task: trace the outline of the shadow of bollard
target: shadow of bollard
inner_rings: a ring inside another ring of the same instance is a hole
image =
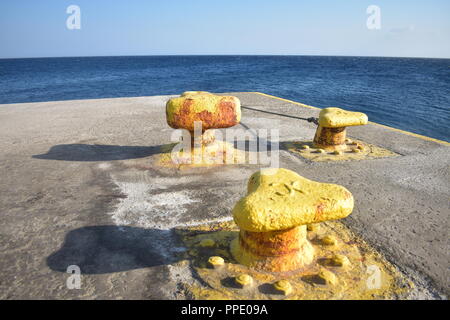
[[[170,230],[146,229],[133,227],[105,225],[106,226],[90,226],[72,230],[66,235],[65,240],[60,249],[50,255],[47,259],[47,264],[53,271],[66,272],[68,266],[73,265],[79,266],[83,274],[103,274],[176,263],[179,259],[178,255],[183,249],[177,239],[176,235]]]

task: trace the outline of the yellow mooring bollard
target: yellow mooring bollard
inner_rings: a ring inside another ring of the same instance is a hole
[[[237,203],[233,210],[234,220],[240,229],[239,237],[231,244],[231,251],[234,257],[239,263],[255,269],[274,272],[281,272],[299,269],[311,263],[314,259],[314,248],[307,239],[307,224],[315,223],[344,218],[352,212],[354,203],[352,194],[343,186],[315,182],[302,177],[295,172],[285,169],[265,169],[253,174],[248,183],[248,194]]]
[[[337,108],[324,108],[319,115],[318,125],[313,143],[314,147],[327,150],[328,151],[342,151],[346,149],[346,127],[364,125],[368,123],[368,118],[366,114],[358,112],[352,112]]]
[[[188,264],[202,281],[198,284],[185,283],[185,288],[194,299],[391,299],[405,296],[413,287],[412,283],[378,253],[343,224],[338,221],[329,221],[346,217],[353,211],[354,201],[352,194],[342,186],[311,181],[288,169],[264,169],[253,174],[248,181],[247,195],[238,201],[232,211],[234,221],[226,221],[181,228],[176,231],[186,246],[183,263]]]
[[[183,141],[182,148],[177,147],[172,150],[176,155],[176,164],[191,164],[202,166],[214,164],[223,164],[229,162],[233,163],[237,156],[233,145],[216,138],[217,132],[213,129],[228,128],[237,125],[241,119],[241,104],[239,98],[232,96],[221,96],[202,91],[187,91],[180,96],[169,100],[166,105],[166,117],[168,125],[175,129],[186,129],[190,134],[190,141],[183,135]],[[164,166],[169,166],[173,164],[174,159],[163,155],[159,163]]]
[[[166,112],[167,122],[170,127],[177,129],[186,129],[191,133],[191,137],[194,138],[194,122],[202,122],[202,143],[206,144],[213,141],[213,136],[205,136],[204,132],[210,129],[227,128],[236,125],[240,122],[241,116],[240,100],[236,97],[232,96],[221,96],[202,91],[188,91],[183,93],[180,97],[170,99],[166,105]]]

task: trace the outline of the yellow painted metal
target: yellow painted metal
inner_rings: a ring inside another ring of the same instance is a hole
[[[184,265],[188,264],[202,282],[196,283],[183,283],[183,288],[192,299],[259,299],[264,300],[273,299],[277,300],[284,299],[292,300],[303,299],[402,299],[413,287],[412,282],[406,278],[391,264],[344,225],[337,221],[329,221],[318,224],[319,228],[307,233],[307,238],[314,248],[315,255],[312,263],[300,269],[287,272],[269,272],[256,270],[243,265],[236,261],[230,251],[230,243],[239,236],[239,229],[233,221],[218,223],[208,224],[185,228],[180,228],[176,230],[188,250],[184,255],[185,259],[179,265]],[[236,285],[235,278],[244,273],[252,278],[252,284],[245,286]],[[211,256],[220,256],[224,261],[223,265],[214,269],[208,262]],[[323,245],[320,240],[326,235],[333,236],[337,241],[336,245],[332,246]],[[212,247],[201,247],[197,245],[204,239],[213,239],[216,245]],[[290,286],[290,290],[282,288],[288,288],[287,281]]]
[[[308,265],[314,260],[314,249],[307,239],[307,224],[343,218],[349,215],[353,209],[354,201],[350,192],[342,186],[315,182],[302,177],[292,171],[282,168],[278,169],[265,169],[257,172],[249,178],[247,195],[238,201],[232,212],[234,220],[241,230],[238,238],[231,243],[231,251],[235,259],[240,263],[254,269],[260,270],[280,272],[295,270]],[[327,236],[322,239],[322,244],[329,245],[336,245],[336,240],[331,236]]]
[[[319,125],[323,127],[334,128],[343,127],[364,125],[368,123],[368,118],[366,114],[359,112],[353,112],[333,107],[329,107],[331,108],[326,108],[321,110],[319,114]]]
[[[276,281],[274,284],[274,289],[281,292],[285,295],[289,295],[292,291],[292,286],[289,282],[288,280],[282,279],[283,280]]]
[[[241,274],[235,277],[235,283],[242,287],[248,286],[252,284],[253,282],[253,280],[251,276],[247,274]]]
[[[167,123],[174,128],[182,128],[192,132],[194,131],[194,121],[202,121],[203,130],[214,128],[225,128],[233,126],[239,123],[241,118],[241,113],[240,102],[238,98],[233,96],[221,96],[202,91],[188,91],[183,93],[180,97],[173,98],[168,101],[166,105],[166,109]]]
[[[218,267],[224,265],[225,262],[223,258],[218,256],[213,256],[208,259],[208,264],[213,267]]]
[[[198,244],[202,247],[213,247],[215,245],[215,241],[212,239],[204,239]]]
[[[280,272],[294,270],[310,264],[314,259],[314,248],[307,239],[306,233],[307,233],[305,225],[286,230],[263,232],[250,232],[241,230],[238,238],[234,239],[231,243],[230,249],[233,256],[239,263],[253,269]]]
[[[324,108],[319,114],[318,125],[313,142],[313,146],[317,148],[320,153],[324,153],[324,150],[331,151],[342,151],[347,148],[346,141],[346,126],[353,126],[364,125],[368,123],[368,118],[366,114],[359,112],[353,112],[337,108]]]
[[[259,170],[249,178],[247,195],[236,203],[232,213],[236,224],[243,230],[255,232],[263,232],[285,230],[302,225],[343,218],[349,215],[353,209],[354,201],[350,192],[345,188],[335,184],[320,183],[305,178],[290,170],[281,168]]]
[[[315,148],[312,141],[299,141],[285,142],[281,144],[282,148],[287,150],[306,159],[319,162],[322,161],[338,161],[361,160],[367,160],[379,158],[399,156],[399,154],[375,145],[364,142],[360,140],[352,139],[346,139],[346,142],[342,150],[327,151],[321,152],[320,149]]]

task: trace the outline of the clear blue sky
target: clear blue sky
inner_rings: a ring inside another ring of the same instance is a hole
[[[440,57],[450,58],[450,0],[382,0],[304,0],[222,0],[130,0],[126,1],[112,0],[0,0],[0,58],[22,57],[124,55],[209,54],[266,54],[399,56]],[[81,7],[81,30],[70,30],[66,29],[67,8],[71,3]],[[366,26],[367,15],[366,8],[373,4],[381,8],[381,30],[368,30]]]

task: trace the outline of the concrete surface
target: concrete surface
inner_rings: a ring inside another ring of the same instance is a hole
[[[248,177],[259,168],[255,165],[231,165],[215,168],[180,171],[155,167],[150,160],[160,152],[159,146],[170,143],[171,129],[166,125],[164,107],[168,96],[144,97],[0,105],[0,249],[0,299],[54,298],[109,299],[186,299],[179,282],[195,281],[188,269],[175,264],[179,253],[185,250],[174,235],[173,227],[230,218],[231,207],[244,193]],[[332,162],[311,162],[280,149],[280,166],[293,170],[307,178],[323,182],[338,183],[348,188],[357,200],[355,210],[344,222],[413,279],[417,287],[411,298],[445,299],[449,292],[449,224],[450,149],[447,145],[425,140],[396,131],[371,124],[363,127],[348,128],[349,136],[392,150],[402,156],[366,161]],[[288,102],[253,93],[232,93],[240,98],[243,105],[257,110],[243,109],[242,127],[258,128],[260,117],[279,125],[281,141],[312,140],[316,125],[287,116],[301,117],[317,116],[319,110],[304,108]],[[82,272],[82,289],[69,290],[66,286],[68,265],[79,265]]]

